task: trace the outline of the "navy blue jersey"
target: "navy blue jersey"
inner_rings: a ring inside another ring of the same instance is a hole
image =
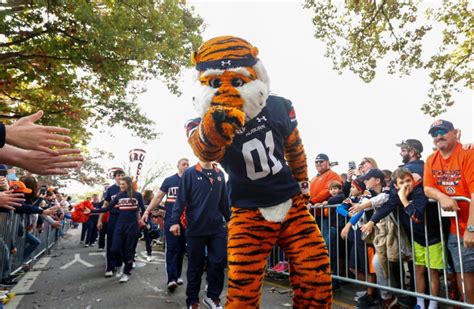
[[[104,200],[108,202],[110,205],[110,203],[116,196],[116,195],[120,193],[120,188],[117,184],[113,184],[113,185],[109,187],[105,193],[104,198]],[[116,215],[119,213],[117,209],[112,209],[110,212],[110,214]]]
[[[230,221],[230,210],[224,175],[223,172],[216,168],[212,169],[203,169],[199,163],[184,172],[180,185],[180,189],[174,205],[170,224],[178,224],[185,207],[186,207],[186,220],[187,224],[186,231],[186,236],[208,236],[226,232],[225,221]]]
[[[114,210],[118,213],[118,217],[117,222],[130,223],[138,223],[138,219],[140,215],[139,211],[144,212],[145,210],[143,199],[142,195],[138,192],[134,192],[132,198],[129,197],[127,192],[123,191],[118,194],[113,199],[106,208],[94,209],[93,208],[92,213],[102,213]]]
[[[181,180],[181,177],[177,174],[175,174],[171,176],[166,178],[163,182],[160,188],[161,191],[166,193],[165,208],[166,212],[165,215],[165,219],[167,219],[171,217],[172,210],[178,194],[178,191]]]
[[[267,207],[276,205],[285,201],[300,192],[299,186],[285,160],[284,155],[284,142],[297,126],[294,110],[290,101],[278,96],[269,96],[264,109],[254,118],[245,123],[245,127],[237,132],[231,145],[226,148],[225,156],[220,163],[229,176],[229,184],[228,189],[232,205],[243,208]],[[188,122],[186,130],[191,133],[200,122],[199,118]]]

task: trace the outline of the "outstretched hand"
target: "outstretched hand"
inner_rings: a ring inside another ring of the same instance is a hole
[[[68,173],[67,168],[77,168],[82,164],[83,158],[80,154],[80,150],[67,148],[68,149],[58,149],[56,154],[47,153],[42,151],[32,150],[23,152],[23,157],[18,166],[38,175],[64,175]]]
[[[38,111],[37,113],[21,118],[13,124],[6,127],[6,142],[11,145],[24,149],[41,151],[53,154],[59,154],[57,150],[51,149],[51,147],[63,148],[71,146],[70,145],[71,138],[66,135],[69,134],[70,130],[65,128],[50,126],[41,126],[34,123],[43,117],[43,111]]]

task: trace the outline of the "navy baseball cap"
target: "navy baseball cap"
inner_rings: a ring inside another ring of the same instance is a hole
[[[325,154],[323,153],[321,153],[317,155],[315,159],[315,161],[329,161],[329,157]]]
[[[379,169],[370,169],[365,175],[358,177],[363,181],[365,181],[370,179],[371,178],[379,178],[384,186],[385,180],[385,176],[383,172]]]
[[[452,123],[448,121],[439,119],[440,120],[437,120],[431,124],[428,134],[430,134],[435,131],[439,129],[443,129],[449,132],[450,131],[454,130],[454,127]]]
[[[421,142],[419,140],[415,139],[407,139],[407,140],[400,142],[402,143],[396,144],[397,147],[406,148],[410,148],[416,150],[418,153],[422,153],[423,151],[423,146]]]

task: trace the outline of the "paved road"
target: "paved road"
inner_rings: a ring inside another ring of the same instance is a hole
[[[144,242],[139,242],[137,266],[132,273],[132,277],[128,283],[120,284],[116,278],[104,278],[104,255],[95,248],[85,248],[79,245],[79,229],[74,229],[69,231],[59,248],[52,250],[50,255],[39,259],[32,270],[28,272],[14,288],[14,292],[36,292],[32,294],[22,296],[18,295],[7,304],[6,308],[46,308],[50,309],[79,308],[185,308],[185,285],[179,287],[173,295],[166,291],[166,277],[163,252],[158,250],[153,252],[155,260],[147,263],[145,259]],[[288,293],[289,289],[284,283],[266,282],[262,294],[262,308],[280,308],[291,307],[291,299]],[[337,305],[333,308],[342,308]]]

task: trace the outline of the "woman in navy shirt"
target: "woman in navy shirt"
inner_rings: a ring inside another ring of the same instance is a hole
[[[120,188],[121,192],[115,196],[115,197],[107,207],[92,210],[92,213],[103,213],[109,211],[114,208],[119,210],[116,226],[114,232],[112,246],[111,250],[113,255],[122,256],[124,263],[123,272],[117,272],[117,277],[120,277],[120,282],[123,283],[128,281],[131,274],[136,244],[140,229],[139,224],[140,215],[139,211],[145,211],[142,195],[134,190],[133,186],[133,182],[131,178],[127,176],[120,179]],[[121,262],[120,265],[113,265],[116,267],[122,267]],[[122,259],[118,258],[113,260],[119,261]]]

